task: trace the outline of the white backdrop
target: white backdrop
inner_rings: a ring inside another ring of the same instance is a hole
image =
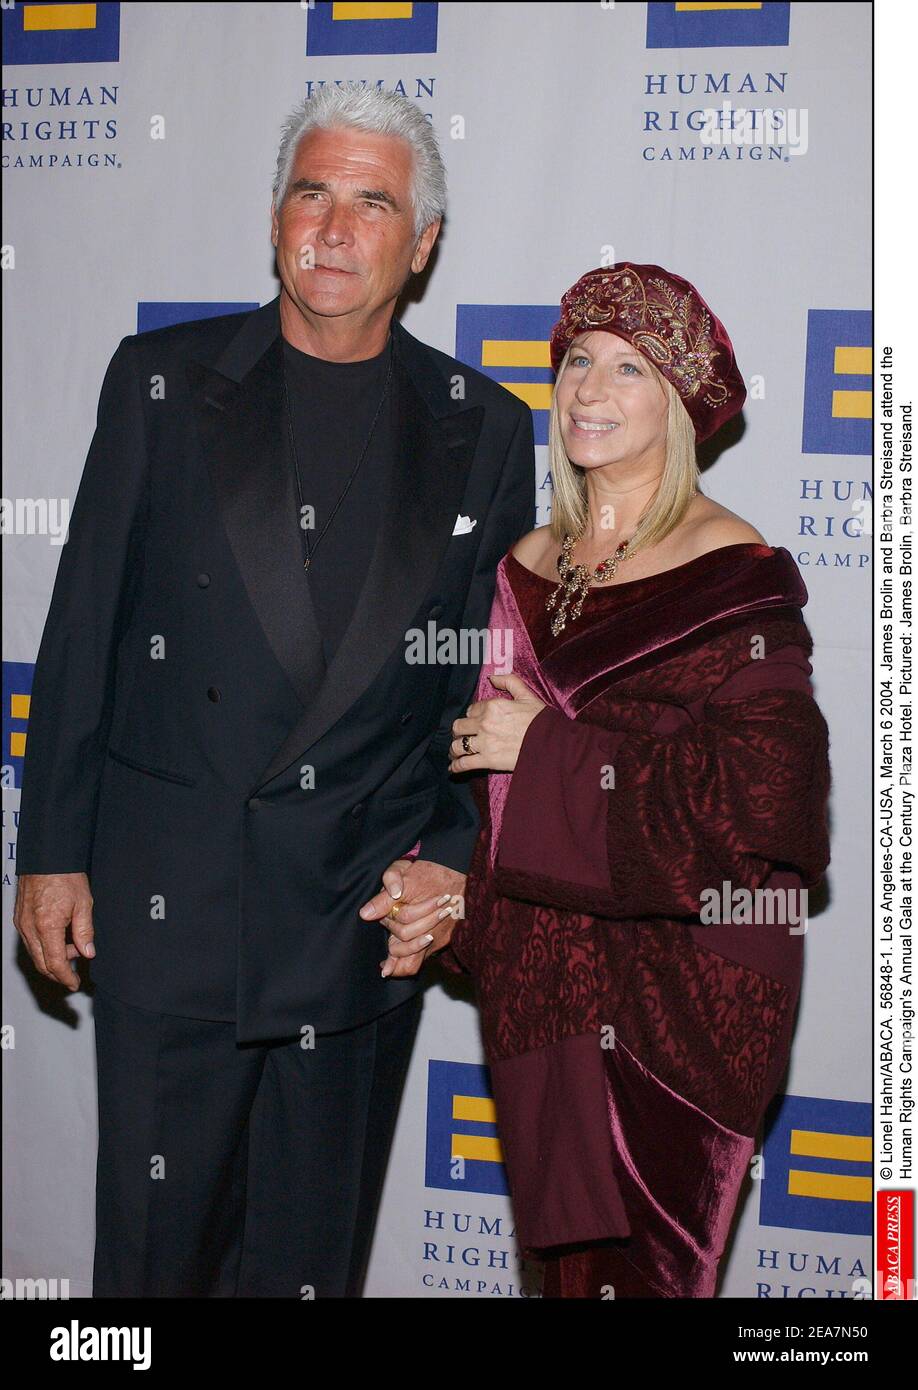
[[[5,473],[3,767],[6,1220],[3,1275],[69,1280],[72,1296],[89,1294],[92,1262],[95,1105],[90,997],[59,999],[25,965],[11,921],[19,776],[31,675],[60,551],[59,505],[76,494],[105,366],[121,337],[156,322],[262,303],[277,294],[269,235],[270,190],[281,120],[315,84],[354,79],[404,91],[431,117],[448,167],[450,208],[423,296],[402,315],[415,336],[481,367],[481,337],[545,341],[562,293],[584,270],[615,258],[658,263],[692,280],[728,327],[750,392],[744,425],[704,475],[704,489],[795,556],[808,587],[816,692],[831,730],[833,859],[825,896],[811,895],[806,978],[786,1098],[764,1149],[764,1175],[749,1183],[722,1285],[723,1296],[850,1297],[854,1280],[870,1273],[870,1152],[844,1137],[870,1135],[867,824],[869,518],[870,226],[870,5],[799,3],[749,7],[579,4],[126,4],[19,6],[4,12]],[[469,1162],[464,1184],[444,1176],[454,1133],[494,1134],[493,1125],[452,1119],[452,1096],[486,1093],[475,1009],[451,984],[430,987],[386,1183],[367,1295],[512,1297],[537,1291],[539,1270],[519,1265],[499,1161]],[[772,146],[703,142],[700,111],[778,109]],[[544,437],[547,367],[485,366],[535,407],[540,524],[550,515]],[[829,1135],[809,1154],[790,1131]]]

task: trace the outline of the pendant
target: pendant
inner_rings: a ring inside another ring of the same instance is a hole
[[[304,562],[304,570],[308,570],[310,565],[310,561],[311,557],[307,556]]]
[[[579,617],[590,587],[591,577],[602,582],[614,576],[621,561],[626,558],[630,541],[624,541],[618,547],[614,555],[603,560],[592,573],[583,565],[574,565],[571,560],[573,538],[566,534],[557,563],[561,578],[558,586],[546,601],[546,610],[552,610],[563,592],[563,597],[550,624],[552,635],[557,636],[565,627],[568,620],[574,621]],[[576,601],[570,606],[576,595]]]

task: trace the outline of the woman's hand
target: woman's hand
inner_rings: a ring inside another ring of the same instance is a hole
[[[360,916],[366,920],[378,920],[389,930],[387,959],[380,964],[382,977],[415,975],[427,957],[448,945],[456,920],[464,915],[464,890],[467,876],[435,862],[408,858],[395,860],[382,874],[383,890],[359,909]]]
[[[452,726],[454,738],[450,745],[451,760],[448,767],[451,772],[462,772],[481,768],[497,771],[514,771],[525,733],[531,722],[545,706],[517,675],[508,673],[491,675],[490,680],[497,688],[506,690],[513,698],[509,699],[495,698],[472,703],[467,709],[466,717],[455,720]],[[468,735],[472,750],[470,754],[464,751],[462,735]]]

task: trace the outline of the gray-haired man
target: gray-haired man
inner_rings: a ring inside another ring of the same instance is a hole
[[[415,105],[392,92],[324,88],[290,117],[279,154],[271,223],[282,293],[262,309],[126,337],[112,358],[37,661],[23,783],[15,922],[39,971],[74,989],[73,960],[93,956],[100,1120],[94,1296],[343,1296],[359,1294],[401,1088],[422,1004],[418,974],[385,978],[386,930],[357,915],[387,866],[421,839],[415,873],[425,892],[461,894],[478,827],[472,795],[447,772],[452,723],[471,701],[478,667],[407,663],[406,632],[431,622],[457,629],[486,627],[497,562],[534,521],[534,467],[530,411],[497,384],[410,336],[392,315],[405,283],[427,264],[445,209],[445,173],[430,126]]]

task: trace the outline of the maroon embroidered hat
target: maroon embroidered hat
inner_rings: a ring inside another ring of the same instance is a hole
[[[694,424],[697,441],[705,440],[742,408],[747,393],[726,329],[690,282],[657,266],[620,262],[586,272],[562,297],[560,317],[550,336],[551,363],[556,374],[567,349],[577,334],[593,330],[608,331],[626,339],[654,365],[676,390]]]

